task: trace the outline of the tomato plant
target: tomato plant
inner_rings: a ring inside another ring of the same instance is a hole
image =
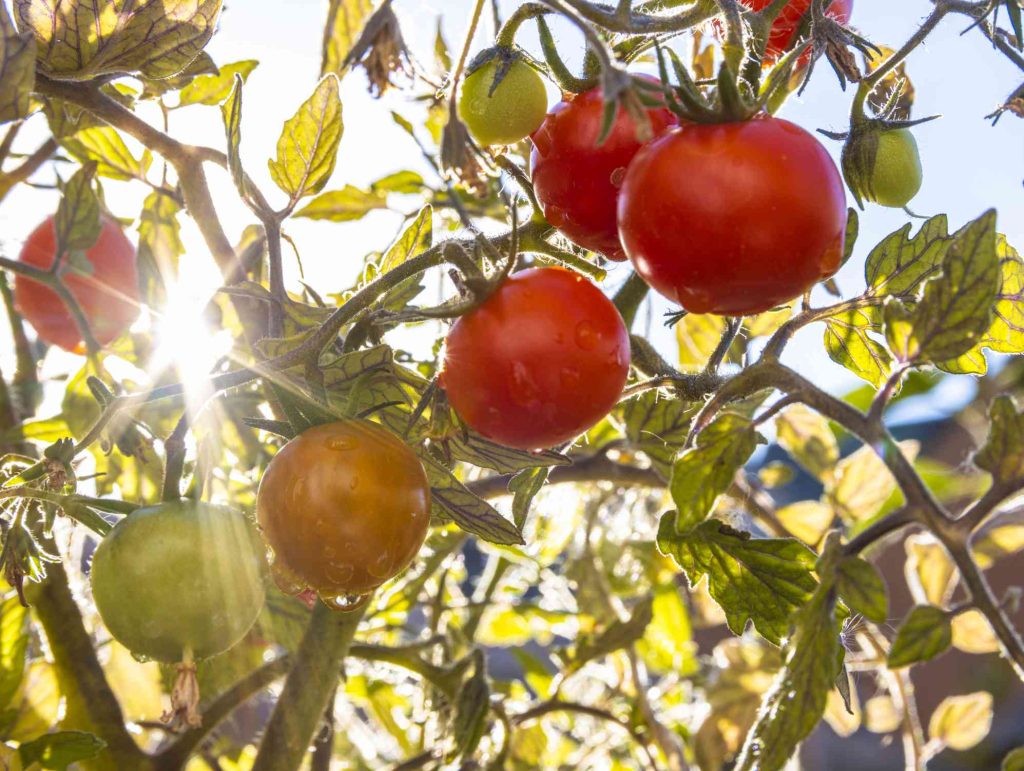
[[[0,412],[0,766],[13,769],[322,771],[329,768],[619,769],[1020,768],[1024,747],[1017,707],[1024,696],[1024,621],[1016,588],[1024,545],[1024,268],[1018,175],[1021,57],[1019,0],[858,3],[861,31],[807,13],[849,17],[849,0],[706,1],[330,0],[315,28],[316,3],[237,3],[221,25],[222,2],[19,1],[0,5],[0,247]],[[847,209],[842,176],[814,132],[834,140],[853,199],[903,207],[930,175],[919,213]],[[955,119],[931,122],[921,149],[910,134],[937,106]],[[222,61],[221,52],[265,52],[264,60]],[[770,39],[755,13],[781,12]],[[547,80],[566,95],[547,115]]]
[[[489,60],[467,75],[460,89],[457,113],[479,145],[509,145],[524,139],[538,128],[547,110],[547,92],[542,78],[532,67],[519,57],[505,63],[500,57]],[[495,82],[500,72],[502,78]]]
[[[123,334],[139,314],[139,303],[136,264],[136,250],[119,225],[110,219],[104,219],[97,242],[82,254],[64,255],[59,269],[68,290],[81,307],[93,335],[100,344],[107,344]],[[17,307],[43,340],[70,351],[82,350],[83,336],[67,306],[51,288],[26,276],[18,275],[15,282],[15,300]],[[29,265],[49,270],[55,261],[57,248],[53,217],[48,217],[27,237],[18,259]]]
[[[839,172],[825,149],[810,133],[786,120],[766,116],[741,123],[691,125],[673,131],[642,150],[627,171],[620,197],[618,220],[622,242],[639,275],[656,290],[691,312],[741,316],[762,312],[797,297],[838,270],[843,255],[846,220],[845,194]]]
[[[404,570],[418,553],[429,525],[430,489],[422,466],[414,453],[388,430],[368,421],[348,420],[312,427],[285,445],[275,456],[261,479],[256,508],[261,530],[273,553],[272,571],[280,586],[293,594],[312,587],[326,603],[344,603],[347,596],[363,596]]]
[[[183,657],[205,659],[233,647],[252,627],[263,604],[262,553],[255,531],[241,513],[224,507],[192,502],[173,502],[139,509],[121,521],[96,548],[90,573],[93,596],[103,622],[115,638],[136,655],[165,662],[180,662]]]
[[[566,99],[555,106],[532,135],[533,147],[530,164],[533,186],[548,222],[577,244],[617,261],[625,260],[615,223],[616,203],[626,168],[643,144],[636,124],[622,106],[618,110],[608,136],[599,142],[605,105],[599,88]],[[647,109],[653,135],[659,135],[678,122],[675,116],[666,108]]]
[[[451,403],[463,421],[483,435],[511,447],[530,449],[553,446],[576,437],[603,418],[616,402],[629,370],[629,337],[618,311],[599,289],[583,277],[561,268],[536,268],[513,274],[481,305],[455,322],[446,339],[442,384]]]

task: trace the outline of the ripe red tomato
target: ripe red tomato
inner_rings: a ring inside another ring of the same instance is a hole
[[[761,116],[745,122],[708,125],[686,125],[651,143],[636,156],[627,173],[620,195],[618,216],[621,240],[638,273],[656,290],[693,313],[744,315],[765,311],[798,296],[837,270],[843,255],[847,214],[844,187],[837,167],[823,146],[807,131],[783,119]]]
[[[784,8],[773,23],[770,32],[765,54],[765,62],[770,63],[778,59],[792,44],[804,16],[810,8],[812,0],[791,0]],[[844,24],[848,22],[852,11],[853,0],[833,0],[826,12],[828,16]],[[770,4],[771,0],[741,0],[742,4],[756,11],[760,11]],[[809,54],[804,54],[799,61],[799,65],[804,65],[809,59]]]
[[[64,258],[62,279],[81,308],[96,339],[102,346],[118,338],[138,316],[139,308],[136,250],[117,223],[105,218],[97,242],[84,254],[92,272],[88,274]],[[15,280],[15,303],[19,312],[35,329],[41,339],[69,351],[82,352],[83,339],[70,312],[55,292],[48,287],[28,277],[19,274]],[[52,265],[57,251],[53,217],[49,217],[28,236],[18,260],[48,270]]]
[[[611,260],[625,260],[615,225],[616,199],[624,170],[643,144],[637,139],[635,123],[620,106],[609,136],[598,146],[604,106],[600,88],[569,98],[555,106],[532,136],[534,147],[531,158],[531,175],[536,194],[548,222],[578,245],[603,254]],[[654,136],[659,135],[678,122],[667,108],[648,109]]]
[[[430,509],[430,488],[420,460],[402,441],[379,425],[365,420],[345,420],[313,427],[286,444],[272,459],[260,483],[255,511],[265,539],[274,553],[272,571],[281,589],[295,595],[307,588],[313,588],[328,605],[342,607],[346,597],[363,596],[404,570],[417,554],[428,532]]]
[[[629,333],[615,306],[596,286],[582,276],[562,268],[532,268],[512,275],[480,306],[457,320],[447,338],[442,382],[452,406],[465,423],[483,435],[509,447],[528,449],[550,447],[574,438],[602,419],[619,399],[628,374],[630,355]]]

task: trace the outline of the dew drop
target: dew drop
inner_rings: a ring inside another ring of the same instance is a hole
[[[390,575],[392,567],[390,553],[385,549],[377,559],[367,566],[367,571],[375,578],[382,579],[386,578]]]
[[[324,605],[333,610],[344,612],[354,611],[360,608],[368,602],[370,595],[335,594],[325,593],[321,592],[319,596]]]
[[[325,443],[328,449],[338,451],[347,451],[355,449],[359,443],[357,438],[350,436],[340,436],[328,439]]]
[[[511,386],[510,393],[512,400],[521,406],[529,406],[537,400],[540,393],[540,389],[526,365],[520,361],[513,361],[511,367]]]
[[[349,481],[348,485],[349,491],[355,491],[359,485],[359,481],[358,477],[352,476]]]
[[[559,376],[561,385],[565,388],[570,389],[575,389],[579,387],[581,379],[581,375],[578,369],[571,367],[563,367],[560,371]]]
[[[600,340],[600,334],[592,323],[588,321],[581,321],[576,325],[575,332],[575,342],[580,349],[588,351],[594,349],[598,344]]]
[[[349,581],[355,573],[354,568],[350,565],[343,563],[332,563],[327,566],[325,573],[329,581],[336,584],[343,584]]]
[[[272,578],[279,589],[284,593],[290,595],[296,595],[303,591],[306,587],[305,582],[291,570],[287,568],[278,560],[271,564],[270,570]]]

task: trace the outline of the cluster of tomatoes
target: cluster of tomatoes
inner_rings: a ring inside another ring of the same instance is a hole
[[[527,64],[515,60],[497,83],[495,61],[468,74],[460,95],[460,114],[479,143],[508,144],[532,136],[531,177],[546,220],[574,243],[617,261],[628,259],[646,283],[690,312],[740,316],[760,312],[797,297],[837,270],[843,253],[846,216],[843,182],[830,156],[805,129],[765,114],[746,121],[705,124],[682,122],[663,105],[646,108],[650,135],[642,141],[638,124],[621,107],[604,139],[599,139],[605,102],[599,89],[571,96],[547,113],[545,85]],[[140,510],[120,521],[96,550],[91,576],[96,605],[110,632],[137,654],[165,661],[212,656],[236,644],[253,625],[263,604],[263,554],[270,548],[274,580],[289,594],[313,589],[330,608],[349,609],[408,566],[426,538],[430,513],[430,486],[417,455],[394,435],[372,421],[344,420],[306,430],[279,450],[261,480],[255,508],[263,541],[240,512],[195,502],[171,502]],[[453,408],[467,426],[503,445],[530,450],[568,443],[606,416],[621,396],[630,367],[630,335],[614,304],[589,279],[563,268],[545,267],[515,272],[478,306],[457,320],[447,338],[440,382]],[[102,345],[121,335],[137,316],[136,253],[119,227],[108,219],[95,246],[61,266],[62,277]],[[72,351],[81,348],[82,337],[67,309],[49,287],[19,275],[16,286],[17,306],[43,339]],[[56,247],[52,217],[28,238],[20,259],[44,270],[53,267]],[[768,56],[788,46],[809,0],[781,16],[769,42]],[[837,0],[832,10],[845,19],[851,0]]]

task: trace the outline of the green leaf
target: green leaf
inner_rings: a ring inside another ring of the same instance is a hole
[[[71,764],[95,757],[107,744],[92,734],[79,731],[62,731],[44,735],[32,741],[20,744],[19,751],[21,761],[26,767],[38,762],[41,768],[63,771]]]
[[[268,162],[271,177],[281,190],[291,196],[292,201],[297,201],[304,196],[320,192],[328,181],[334,169],[343,127],[338,79],[333,75],[327,75],[320,82],[312,95],[285,124],[277,144],[277,158]]]
[[[506,545],[523,544],[524,540],[518,527],[503,517],[488,503],[471,492],[443,465],[427,454],[421,453],[420,457],[431,483],[432,503],[436,514],[446,520],[452,521],[463,530],[491,543]]]
[[[182,208],[170,197],[154,192],[146,197],[139,219],[138,268],[140,290],[145,302],[152,307],[162,307],[166,299],[166,284],[176,282],[179,259],[184,252],[184,245],[181,239],[178,218]]]
[[[816,412],[803,405],[794,405],[783,412],[776,420],[777,441],[794,459],[810,473],[820,480],[830,476],[839,458],[839,449],[835,436],[826,419]]]
[[[420,211],[416,217],[405,229],[392,245],[388,248],[380,262],[379,272],[383,275],[409,259],[429,249],[433,242],[433,225],[432,208],[427,204]]]
[[[839,631],[834,612],[834,599],[830,588],[824,583],[804,608],[796,615],[793,633],[783,647],[783,665],[772,687],[764,697],[757,721],[748,734],[736,767],[737,771],[778,771],[784,767],[802,742],[818,724],[824,714],[830,692],[840,671],[843,652],[839,640]]]
[[[17,596],[11,596],[0,605],[0,708],[8,706],[19,688],[25,673],[26,655],[29,638],[29,619],[27,611]]]
[[[372,183],[371,188],[373,192],[388,193],[411,194],[419,193],[423,190],[425,183],[421,175],[413,171],[405,170],[392,173]]]
[[[201,75],[195,78],[180,92],[179,105],[184,106],[195,104],[200,104],[212,106],[221,104],[230,94],[234,86],[236,73],[244,84],[252,72],[259,64],[258,60],[244,60],[219,67],[219,73]]]
[[[5,4],[0,3],[0,124],[25,118],[31,110],[31,95],[35,80],[36,41],[32,35],[20,33],[15,27]]]
[[[633,610],[629,619],[625,621],[615,620],[594,637],[584,637],[575,645],[569,664],[569,671],[578,671],[587,663],[632,645],[642,638],[653,617],[653,597],[648,597],[643,599]]]
[[[869,620],[879,624],[884,623],[888,616],[888,600],[885,582],[875,567],[860,557],[851,557],[842,560],[837,567],[836,576],[836,587],[839,594],[853,612],[859,613]]]
[[[41,72],[63,80],[87,80],[98,76],[138,72],[151,79],[166,78],[182,71],[198,56],[213,34],[221,7],[221,0],[178,0],[171,6],[164,0],[141,0],[127,4],[120,0],[95,0],[91,2],[67,2],[63,0],[15,0],[14,7],[20,28],[32,31],[38,44],[38,64]]]
[[[692,587],[704,576],[708,576],[708,588],[712,598],[724,609],[729,627],[736,635],[742,634],[748,622],[752,621],[757,631],[776,646],[789,631],[793,613],[808,601],[817,585],[812,573],[816,558],[814,552],[794,539],[755,539],[714,519],[706,521],[685,535],[678,534],[672,512],[661,518],[657,540],[659,551],[673,558],[686,573]]]
[[[87,250],[96,243],[102,228],[98,198],[93,190],[92,183],[96,170],[96,163],[90,162],[82,166],[66,183],[55,217],[55,229],[57,253],[66,255],[70,252]]]
[[[940,608],[929,605],[918,605],[912,609],[900,627],[888,655],[888,667],[894,669],[932,659],[949,648],[952,640],[951,622],[947,613]]]
[[[873,385],[877,388],[881,386],[889,376],[892,364],[892,358],[887,349],[869,333],[880,331],[880,327],[873,319],[873,315],[868,310],[858,309],[837,314],[825,320],[825,336],[824,340],[827,353],[832,360]]]
[[[939,272],[949,244],[948,223],[946,215],[939,215],[924,222],[916,235],[909,237],[912,225],[909,223],[880,242],[867,257],[865,265],[865,280],[872,294],[879,296],[891,295],[901,297],[913,295],[926,280]]]
[[[992,474],[994,484],[1013,487],[1024,481],[1024,412],[1019,411],[1012,397],[1008,395],[1002,395],[993,400],[989,413],[990,417],[989,435],[985,444],[975,454],[973,460],[976,466]]]
[[[847,214],[847,224],[845,233],[844,248],[844,254],[840,265],[845,265],[849,260],[853,253],[859,234],[859,214],[855,208],[849,206]]]
[[[477,663],[473,674],[463,684],[459,692],[455,706],[455,714],[452,729],[455,745],[452,756],[457,757],[472,754],[476,749],[485,731],[490,707],[490,688],[487,682],[485,669],[482,658]]]
[[[232,88],[228,97],[221,106],[222,118],[224,123],[226,136],[228,169],[237,190],[244,196],[248,194],[246,181],[240,154],[240,145],[241,139],[240,132],[242,108],[242,92],[243,82],[240,76],[235,76]]]
[[[319,220],[328,220],[336,222],[354,221],[360,219],[372,210],[387,208],[387,194],[372,190],[367,192],[349,184],[340,190],[321,193],[300,210],[293,216]]]
[[[513,521],[518,528],[523,529],[533,500],[546,483],[550,473],[550,467],[542,467],[538,468],[525,469],[513,476],[508,485],[508,490],[513,493],[512,509]]]
[[[644,452],[651,460],[654,467],[666,481],[671,473],[674,457],[687,438],[696,408],[676,398],[668,398],[656,391],[647,391],[638,398],[627,401],[622,410],[622,417],[626,438],[633,449]]]
[[[540,467],[562,465],[569,465],[573,462],[566,456],[552,450],[546,450],[534,452],[512,449],[496,443],[472,431],[468,431],[465,437],[460,436],[461,430],[446,439],[449,451],[454,459],[480,467],[490,469],[502,474],[512,474],[527,469],[533,469]]]
[[[701,523],[711,512],[718,498],[732,483],[736,473],[749,459],[758,443],[759,436],[750,420],[727,412],[717,419],[698,435],[696,446],[684,451],[674,463],[670,481],[670,492],[678,512],[675,524],[681,534]]]
[[[94,160],[97,164],[96,175],[122,181],[144,179],[153,158],[147,150],[140,159],[136,159],[118,132],[110,126],[99,126],[84,129],[62,140],[61,144],[71,155],[82,163]]]
[[[993,697],[987,690],[974,693],[948,697],[941,702],[932,714],[929,723],[929,738],[957,751],[968,750],[980,743],[988,734],[991,727],[993,716]]]
[[[885,307],[886,335],[898,359],[910,363],[942,361],[960,356],[976,345],[991,325],[993,309],[1000,286],[1000,268],[996,248],[995,213],[991,211],[966,226],[953,237],[942,265],[942,273],[929,279],[925,285],[921,300],[911,310],[889,302]]]
[[[334,73],[341,75],[344,61],[363,28],[366,21],[372,13],[374,5],[373,0],[330,0],[327,19],[323,36],[321,74]]]

